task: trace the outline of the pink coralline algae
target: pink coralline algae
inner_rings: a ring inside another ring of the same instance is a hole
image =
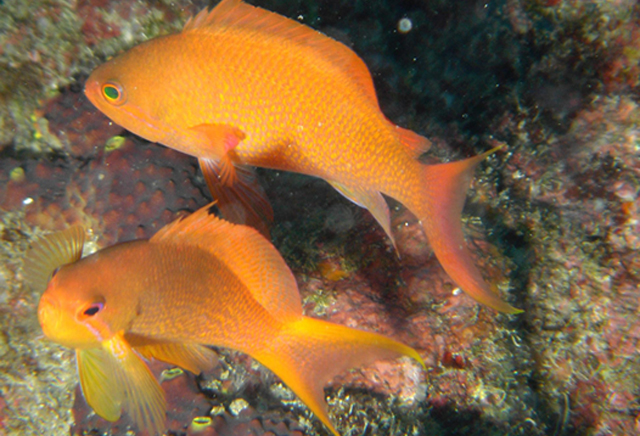
[[[49,127],[66,143],[67,155],[53,156],[46,160],[6,158],[1,163],[3,170],[0,174],[0,208],[7,210],[23,209],[27,224],[53,230],[77,223],[85,224],[101,238],[100,244],[108,244],[118,241],[149,237],[166,224],[176,218],[176,214],[192,210],[208,201],[201,186],[192,183],[197,177],[194,162],[186,156],[140,142],[134,138],[119,137],[117,148],[111,149],[105,145],[121,128],[112,126],[95,112],[87,102],[79,98],[79,94],[69,92],[49,103],[45,115],[49,120]],[[21,177],[11,177],[17,170],[21,173]]]

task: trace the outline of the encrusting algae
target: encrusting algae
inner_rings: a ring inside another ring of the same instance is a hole
[[[53,341],[76,350],[78,372],[84,396],[96,413],[107,420],[117,421],[123,408],[140,428],[159,434],[165,429],[166,404],[163,391],[143,359],[153,358],[199,373],[210,368],[213,360],[208,345],[227,347],[247,353],[277,374],[335,435],[339,434],[329,419],[323,388],[332,377],[347,369],[380,359],[408,356],[425,365],[414,349],[379,334],[366,332],[303,316],[300,295],[293,275],[275,248],[253,228],[229,223],[212,215],[212,208],[208,206],[167,226],[150,239],[117,244],[81,259],[85,230],[77,225],[37,241],[27,254],[24,273],[35,289],[46,289],[39,303],[38,317],[45,335]]]
[[[273,211],[251,168],[255,166],[300,173],[322,178],[355,203],[368,209],[393,241],[388,206],[382,194],[400,201],[419,218],[437,257],[450,277],[468,294],[481,303],[505,313],[518,313],[518,309],[501,300],[496,290],[484,281],[465,244],[460,217],[467,189],[476,165],[494,150],[466,160],[436,165],[423,165],[417,158],[431,146],[426,138],[391,123],[380,110],[370,73],[362,60],[346,46],[302,24],[238,0],[223,0],[211,11],[204,10],[186,24],[180,33],[153,39],[137,46],[97,68],[86,82],[85,92],[91,102],[114,121],[147,140],[160,143],[198,158],[206,180],[225,218],[233,222],[252,225],[266,235]]]
[[[402,259],[395,258],[366,212],[338,233],[323,225],[332,205],[355,210],[326,189],[321,180],[272,170],[260,174],[278,217],[272,229],[276,244],[296,273],[305,310],[337,323],[387,333],[416,347],[429,366],[428,398],[419,397],[409,406],[397,406],[403,399],[393,383],[413,385],[406,375],[397,379],[383,368],[409,367],[421,374],[412,361],[383,363],[336,379],[327,396],[331,419],[342,434],[418,434],[638,434],[638,355],[640,332],[638,275],[640,230],[638,127],[640,21],[636,2],[493,2],[482,8],[470,2],[437,2],[427,15],[421,2],[382,2],[374,8],[354,2],[279,2],[252,1],[309,25],[348,36],[375,76],[380,105],[389,118],[421,133],[434,132],[451,147],[432,147],[432,158],[451,156],[451,150],[489,150],[489,135],[509,142],[509,149],[492,156],[475,185],[466,235],[479,242],[477,265],[488,283],[498,283],[506,300],[528,311],[522,322],[511,323],[458,292],[439,268],[408,209],[392,212],[392,227]],[[71,351],[44,338],[35,313],[39,296],[23,285],[22,261],[27,240],[44,229],[61,230],[79,221],[91,227],[100,246],[135,238],[147,238],[175,218],[178,210],[195,211],[206,203],[191,157],[128,135],[123,148],[104,154],[105,141],[124,130],[90,107],[79,90],[93,67],[133,44],[183,27],[185,15],[201,10],[191,2],[45,1],[0,3],[1,67],[5,102],[1,180],[0,357],[0,433],[44,435],[88,434],[131,433],[127,416],[113,426],[91,412],[82,397],[73,404],[76,370],[69,367]],[[168,402],[167,433],[189,433],[193,416],[213,416],[217,433],[329,434],[317,419],[309,428],[310,411],[288,393],[277,396],[275,377],[243,353],[223,350],[221,364],[199,380],[198,395],[190,373],[161,384]],[[320,275],[319,263],[325,258],[348,269],[349,279],[333,282]],[[414,28],[405,35],[395,31],[400,16],[411,20]],[[250,406],[236,416],[237,397],[248,399]],[[152,13],[162,25],[162,33],[147,24]],[[508,282],[519,296],[510,296],[502,286]],[[151,362],[153,373],[165,365]],[[56,148],[56,157],[42,155]]]

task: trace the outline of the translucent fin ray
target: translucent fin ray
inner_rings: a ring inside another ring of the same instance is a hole
[[[25,280],[33,290],[42,293],[46,287],[53,271],[58,267],[75,262],[81,258],[86,232],[83,226],[79,225],[75,225],[62,231],[49,234],[41,238],[32,244],[31,248],[26,253],[23,273]]]

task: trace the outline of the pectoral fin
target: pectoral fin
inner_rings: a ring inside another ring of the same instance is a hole
[[[390,239],[395,249],[396,247],[395,240],[391,230],[389,209],[385,199],[378,191],[367,191],[357,188],[349,187],[334,181],[329,181],[330,184],[344,196],[359,206],[367,209],[374,217],[382,227]]]
[[[116,382],[116,375],[113,370],[113,365],[111,356],[102,348],[76,350],[77,367],[83,394],[88,404],[92,407],[96,414],[109,421],[117,421],[121,415],[122,406],[125,400],[124,391],[121,385]]]
[[[238,161],[234,150],[245,137],[244,132],[237,128],[226,124],[202,124],[191,128],[193,130],[205,135],[208,141],[208,145],[211,149],[211,154],[219,158],[218,164],[221,171],[217,174],[220,182],[226,186],[232,186],[239,180],[233,163]],[[209,154],[202,154],[206,156]]]
[[[109,353],[118,381],[122,386],[125,396],[124,408],[139,428],[148,430],[152,433],[161,433],[165,428],[166,403],[162,389],[144,361],[133,350],[121,335],[116,335],[110,340],[103,342],[103,348]]]
[[[116,421],[120,416],[123,407],[139,428],[148,430],[152,434],[160,434],[165,428],[165,419],[166,405],[164,394],[157,381],[143,360],[119,334],[112,339],[103,342],[101,348],[97,348],[77,351],[77,362],[83,393],[88,403],[98,415],[110,421]]]

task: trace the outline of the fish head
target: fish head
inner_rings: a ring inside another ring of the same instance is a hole
[[[119,331],[117,320],[106,296],[100,289],[98,284],[91,284],[97,282],[95,275],[92,281],[87,281],[89,277],[85,274],[79,274],[75,264],[63,266],[56,270],[39,302],[38,311],[38,317],[45,336],[51,340],[65,346],[78,349],[95,347],[104,341],[112,338]]]
[[[92,104],[117,124],[145,139],[152,142],[161,142],[167,133],[166,123],[162,119],[163,108],[167,104],[162,100],[166,98],[158,84],[163,83],[161,75],[164,68],[155,59],[145,60],[147,56],[146,44],[142,44],[106,62],[94,70],[85,83],[85,94]]]

